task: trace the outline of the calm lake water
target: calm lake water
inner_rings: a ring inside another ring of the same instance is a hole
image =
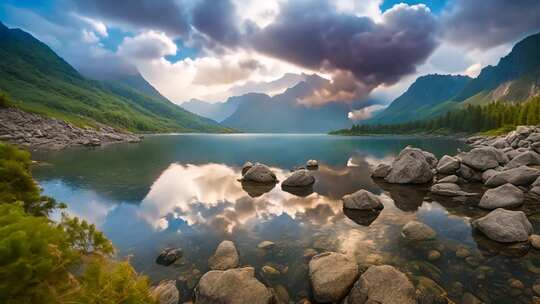
[[[204,272],[208,271],[207,261],[222,240],[234,240],[239,252],[241,264],[255,266],[259,280],[289,294],[291,302],[311,297],[307,269],[309,252],[338,251],[354,256],[362,268],[372,264],[390,264],[409,274],[416,285],[440,294],[445,291],[449,294],[430,299],[425,295],[426,303],[443,303],[445,296],[460,304],[464,292],[469,292],[488,303],[530,303],[533,296],[532,285],[540,276],[540,253],[523,245],[502,246],[488,240],[471,229],[470,220],[487,214],[476,207],[479,196],[463,201],[431,196],[427,186],[400,186],[372,180],[369,175],[369,165],[390,161],[404,146],[411,145],[433,152],[438,157],[466,148],[462,142],[446,138],[384,137],[345,137],[321,135],[242,135],[179,135],[149,136],[139,144],[120,144],[94,149],[71,149],[55,152],[35,152],[33,158],[46,163],[35,167],[33,172],[46,194],[68,204],[68,212],[93,222],[111,239],[118,250],[118,257],[129,257],[137,270],[149,275],[154,282],[164,279],[176,279],[184,301],[190,297],[190,290]],[[294,166],[302,165],[309,159],[318,159],[321,167],[313,173],[317,180],[311,193],[292,194],[282,190],[279,184],[270,189],[243,188],[238,180],[243,162],[256,161],[270,165],[280,180],[284,180]],[[339,198],[360,189],[366,189],[384,197],[385,209],[374,219],[343,211]],[[400,236],[401,227],[410,220],[417,220],[432,226],[438,234],[436,241],[410,244]],[[168,267],[157,265],[155,259],[163,247],[181,247],[185,257]],[[529,201],[523,209],[535,227],[535,231],[540,231],[540,205]],[[260,271],[263,265],[270,265],[282,273],[268,278]],[[265,240],[276,242],[275,248],[267,251],[258,250],[256,245]],[[438,250],[442,257],[432,262],[427,259],[429,250]],[[480,186],[473,186],[468,190],[481,193],[484,189]],[[520,280],[524,288],[520,288],[514,280]]]

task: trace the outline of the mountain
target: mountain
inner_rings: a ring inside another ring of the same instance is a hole
[[[443,103],[449,100],[457,94],[459,94],[463,89],[472,79],[466,76],[461,76],[433,74],[419,77],[402,95],[397,98],[384,110],[368,121],[371,123],[384,124],[400,123],[432,117],[444,111]]]
[[[196,114],[216,121],[221,122],[234,113],[238,107],[241,100],[242,99],[238,97],[229,98],[226,102],[218,102],[212,103],[196,99],[191,99],[190,101],[182,103],[181,106],[185,109],[191,112]]]
[[[350,127],[352,123],[347,116],[349,112],[361,106],[355,103],[332,102],[316,106],[302,104],[297,101],[310,94],[328,81],[315,75],[311,75],[301,82],[282,93],[271,97],[265,94],[254,93],[233,97],[233,101],[238,102],[238,107],[234,113],[222,121],[223,125],[247,132],[304,133],[314,133],[327,132],[334,129]],[[362,104],[369,105],[369,101]]]
[[[370,124],[391,124],[408,122],[430,118],[455,109],[461,109],[468,105],[482,105],[487,103],[499,101],[504,102],[522,102],[540,94],[540,43],[540,33],[528,37],[517,43],[508,55],[500,59],[497,65],[485,67],[477,77],[473,79],[463,76],[437,75],[429,75],[420,77],[409,87],[407,91],[392,102],[389,107],[365,123]]]
[[[95,81],[84,77],[46,45],[20,29],[10,29],[0,23],[0,90],[7,92],[15,101],[15,106],[25,110],[69,121],[80,126],[94,126],[101,123],[122,129],[139,132],[226,132],[229,131],[212,120],[195,115],[170,102],[151,87],[140,75],[121,81]]]

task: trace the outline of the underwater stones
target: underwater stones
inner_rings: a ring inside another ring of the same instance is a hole
[[[281,274],[278,270],[273,267],[268,265],[264,265],[262,268],[262,273],[266,276],[264,277],[271,278],[276,277],[280,275]]]
[[[344,209],[345,208],[359,210],[382,210],[384,207],[379,197],[368,191],[363,189],[361,189],[351,194],[345,195],[342,199]]]
[[[161,282],[156,286],[150,289],[150,295],[157,303],[162,304],[176,304],[179,302],[180,296],[179,292],[176,286],[176,282],[173,280],[166,280]]]
[[[361,276],[354,285],[344,302],[346,304],[362,304],[367,303],[390,304],[410,304],[417,303],[415,299],[415,289],[413,285],[406,275],[390,265],[382,265],[380,266],[370,266]]]
[[[388,175],[392,168],[390,165],[381,163],[382,164],[378,164],[375,168],[371,170],[371,176],[374,178],[384,178]]]
[[[531,242],[532,247],[538,250],[540,250],[540,235],[539,235],[534,234],[529,237],[530,244]]]
[[[245,175],[247,171],[253,167],[253,163],[252,163],[248,161],[242,166],[242,176],[244,176]]]
[[[467,292],[467,293],[464,294],[462,298],[462,303],[465,304],[483,304],[483,302],[475,296],[472,294]]]
[[[156,263],[160,265],[167,266],[168,266],[174,263],[177,259],[181,258],[183,254],[182,249],[178,248],[166,248],[161,251],[159,255],[156,259]]]
[[[429,164],[422,150],[408,147],[401,151],[397,158],[392,162],[392,168],[385,179],[388,183],[407,184],[419,184],[431,182],[433,178],[433,173]]]
[[[275,247],[275,243],[270,241],[261,241],[257,246],[257,248],[267,250],[271,249]]]
[[[445,196],[465,196],[476,195],[472,193],[468,193],[461,190],[460,186],[454,183],[438,183],[431,186],[430,190],[431,192],[438,195]]]
[[[430,250],[428,253],[427,257],[428,261],[434,261],[438,260],[441,256],[441,253],[439,251],[435,250]]]
[[[421,241],[434,239],[436,236],[436,232],[432,228],[425,224],[417,221],[410,221],[404,225],[402,229],[401,234],[405,239],[413,241]]]
[[[491,187],[496,187],[502,185],[506,183],[510,183],[517,186],[526,186],[530,184],[536,180],[540,175],[540,170],[532,168],[525,166],[520,167],[511,169],[499,172],[495,174],[485,182],[485,185]]]
[[[282,186],[285,187],[305,187],[313,185],[315,183],[315,179],[308,170],[298,170],[294,172],[282,182]]]
[[[218,246],[213,256],[209,258],[208,264],[210,269],[215,270],[224,270],[237,267],[239,263],[239,258],[238,253],[235,246],[233,242],[227,240],[221,242]]]
[[[466,258],[470,256],[471,254],[471,252],[465,247],[459,246],[456,251],[456,256],[460,258]]]
[[[444,155],[439,161],[436,169],[438,173],[445,174],[453,174],[457,172],[457,171],[460,167],[460,160],[454,157],[446,155]]]
[[[507,282],[510,287],[516,289],[524,289],[525,287],[523,283],[519,280],[515,278],[509,278]]]
[[[510,208],[517,207],[523,204],[524,198],[524,194],[522,190],[515,186],[509,183],[500,186],[492,189],[487,190],[482,197],[479,203],[479,207],[486,209],[506,208]]]
[[[304,258],[311,258],[319,253],[314,249],[312,248],[308,248],[304,250],[303,255]]]
[[[319,165],[317,160],[316,160],[311,159],[306,162],[306,167],[310,169],[313,169],[318,168]]]
[[[485,216],[472,222],[473,226],[479,230],[492,240],[503,243],[520,242],[524,242],[528,240],[529,236],[532,232],[532,225],[528,220],[524,212],[520,211],[512,211],[499,208],[492,211]]]
[[[277,179],[275,174],[265,165],[257,163],[250,168],[249,168],[243,176],[241,181],[246,182],[260,183],[267,184],[277,183]]]
[[[354,283],[358,276],[358,267],[355,261],[343,254],[332,252],[327,252],[314,256],[309,263],[309,276],[313,290],[315,299],[320,302],[337,302],[346,296],[350,288]]]
[[[273,295],[266,286],[257,280],[254,276],[255,272],[253,267],[242,267],[223,271],[217,270],[210,271],[203,275],[200,280],[196,291],[195,304],[211,304],[216,303],[239,304],[243,303],[262,304],[269,304],[273,302]]]

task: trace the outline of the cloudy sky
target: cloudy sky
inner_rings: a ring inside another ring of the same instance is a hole
[[[230,96],[252,91],[274,94],[298,82],[302,73],[316,73],[332,81],[312,96],[312,102],[325,102],[331,100],[360,100],[369,96],[389,100],[402,93],[420,74],[433,73],[477,75],[483,66],[497,63],[498,59],[510,51],[512,44],[530,34],[540,31],[540,0],[409,0],[404,2],[393,0],[263,0],[59,0],[55,1],[3,0],[0,4],[0,20],[9,27],[22,28],[47,44],[84,74],[97,78],[107,78],[119,74],[132,74],[138,72],[164,95],[178,104],[194,98],[210,101],[223,101]]]

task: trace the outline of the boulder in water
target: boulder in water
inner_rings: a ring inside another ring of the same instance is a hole
[[[467,196],[476,195],[473,193],[469,193],[461,190],[460,186],[454,183],[450,183],[442,182],[444,183],[439,183],[432,185],[430,191],[435,194],[443,196],[451,196],[449,197],[458,196]]]
[[[253,163],[252,163],[248,161],[242,166],[242,176],[244,176],[247,172],[248,171],[253,167]]]
[[[479,230],[492,240],[503,243],[519,242],[523,242],[527,241],[533,230],[531,223],[528,220],[524,212],[520,211],[512,211],[499,208],[492,211],[485,216],[472,222],[473,226]]]
[[[363,189],[361,189],[351,194],[345,195],[342,199],[344,208],[360,210],[380,210],[384,208],[384,206],[381,201],[379,197],[368,191]]]
[[[427,161],[425,156],[422,150],[408,147],[401,151],[397,158],[392,162],[392,168],[386,177],[385,180],[390,183],[407,184],[419,184],[431,182],[433,178],[433,173],[430,165]]]
[[[282,182],[282,186],[287,187],[307,187],[312,185],[315,183],[315,179],[308,170],[298,170],[296,171],[295,171],[288,177]]]
[[[306,167],[310,169],[318,168],[319,165],[317,160],[316,160],[311,159],[306,162]]]
[[[156,263],[161,265],[168,266],[174,263],[177,259],[181,258],[183,254],[182,249],[178,248],[166,248],[165,250],[164,248],[156,259]]]
[[[257,163],[250,168],[246,172],[240,181],[247,182],[267,184],[276,183],[278,182],[275,174],[265,165]]]
[[[479,207],[486,209],[508,208],[512,208],[517,207],[523,204],[524,198],[524,194],[522,190],[515,186],[509,183],[508,183],[492,189],[487,190],[482,197],[479,203]]]
[[[217,270],[224,270],[234,268],[238,266],[239,262],[239,258],[238,253],[235,246],[233,242],[227,240],[221,242],[218,246],[213,256],[209,260],[208,262],[210,269]]]
[[[432,228],[425,224],[417,221],[410,221],[404,225],[402,229],[401,234],[405,239],[413,241],[420,241],[431,240],[435,238],[437,234]]]
[[[180,299],[180,295],[178,290],[176,286],[176,282],[173,280],[165,280],[167,281],[162,281],[155,287],[151,288],[150,292],[150,296],[159,304],[177,304]]]
[[[337,302],[346,296],[350,288],[354,283],[358,277],[358,267],[355,261],[345,255],[334,252],[327,252],[314,256],[309,263],[309,276],[313,290],[315,299],[319,302]]]

